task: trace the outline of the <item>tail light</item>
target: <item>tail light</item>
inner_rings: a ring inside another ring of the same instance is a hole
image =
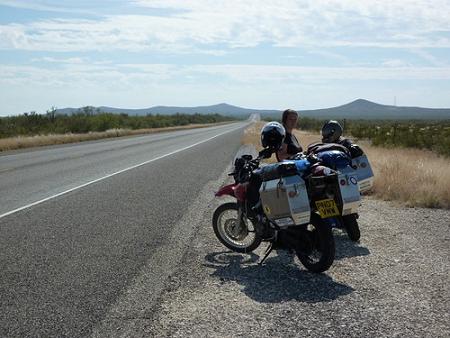
[[[320,165],[319,165],[312,168],[312,174],[315,176],[327,176],[333,173],[333,169],[332,171],[330,168]]]

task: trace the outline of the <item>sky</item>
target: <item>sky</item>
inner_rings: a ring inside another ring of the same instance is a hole
[[[145,108],[157,105],[188,106],[210,105],[224,102],[242,107],[268,109],[312,109],[336,106],[361,98],[383,104],[443,108],[450,108],[450,0],[222,0],[80,0],[76,1],[36,0],[26,1],[0,0],[0,116],[13,115],[31,111],[44,113],[52,107],[108,106],[126,108]]]

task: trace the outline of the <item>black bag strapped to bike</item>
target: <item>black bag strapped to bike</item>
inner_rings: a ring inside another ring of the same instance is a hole
[[[261,167],[259,170],[260,175],[263,182],[278,179],[285,177],[293,176],[298,174],[298,172],[294,161],[286,161],[282,162],[271,164]]]
[[[307,149],[306,154],[317,154],[321,152],[335,150],[340,151],[344,153],[349,156],[350,156],[350,152],[345,146],[335,143],[325,143],[317,142],[309,145]]]

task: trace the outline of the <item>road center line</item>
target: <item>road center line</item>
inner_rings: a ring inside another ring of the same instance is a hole
[[[47,201],[58,197],[68,193],[82,188],[92,184],[122,173],[139,167],[158,160],[188,149],[211,140],[222,135],[232,132],[239,129],[244,128],[241,126],[218,134],[214,136],[185,147],[163,155],[141,163],[137,164],[107,175],[96,179],[75,187],[56,194],[37,201],[18,208],[7,212],[0,215],[0,219],[23,210],[42,203]]]

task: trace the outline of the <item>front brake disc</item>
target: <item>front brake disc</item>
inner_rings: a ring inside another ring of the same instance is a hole
[[[224,227],[227,234],[234,240],[235,240],[239,241],[244,239],[247,235],[248,234],[247,227],[243,221],[242,222],[238,222],[238,221],[234,219],[230,219],[225,222],[225,223]]]

